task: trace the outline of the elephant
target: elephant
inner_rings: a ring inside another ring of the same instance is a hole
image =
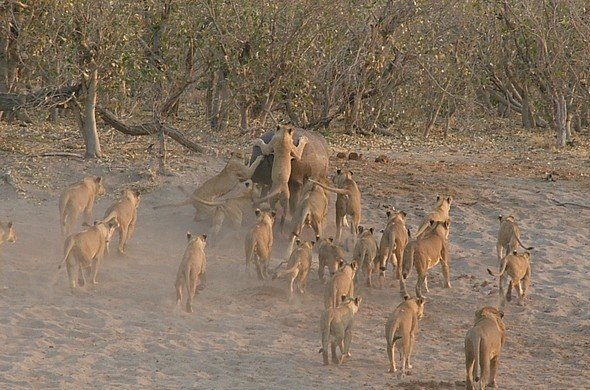
[[[313,178],[317,180],[327,178],[329,159],[329,147],[327,142],[321,134],[303,129],[296,128],[293,138],[295,146],[299,144],[299,139],[303,134],[307,137],[309,141],[303,151],[301,160],[292,160],[291,173],[289,180],[289,189],[290,193],[289,206],[292,213],[295,209],[299,202],[301,193],[305,178]],[[270,187],[272,183],[272,178],[273,155],[271,154],[264,157],[255,171],[251,178],[253,182]],[[260,147],[253,145],[250,164],[254,162],[256,158],[262,154]],[[275,132],[274,130],[263,133],[260,137],[265,143],[269,143]]]

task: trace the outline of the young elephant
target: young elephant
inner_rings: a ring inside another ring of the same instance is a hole
[[[410,361],[416,334],[418,330],[418,322],[423,316],[425,303],[423,299],[410,298],[406,296],[404,301],[398,305],[386,323],[385,330],[385,335],[387,346],[387,352],[390,364],[389,372],[393,373],[397,371],[395,361],[395,345],[398,340],[401,340],[402,346],[400,353],[400,357],[402,361],[402,375],[407,374],[412,367]]]
[[[324,365],[328,365],[328,344],[330,344],[333,364],[342,364],[350,355],[349,351],[352,338],[352,333],[354,325],[354,317],[357,312],[362,301],[362,297],[350,298],[342,296],[342,304],[336,308],[328,308],[322,313],[320,325],[322,340],[322,347],[320,351],[323,355],[323,359]],[[337,345],[340,349],[341,353],[341,357],[337,359],[336,352]]]
[[[186,289],[187,294],[186,311],[192,314],[192,302],[198,289],[203,289],[206,281],[206,258],[205,251],[207,235],[198,236],[193,238],[190,232],[187,235],[188,244],[185,250],[182,261],[179,267],[175,284],[175,288],[177,296],[177,305],[180,305],[182,298],[182,290]]]
[[[502,320],[504,314],[495,308],[487,306],[476,311],[474,325],[468,331],[465,338],[466,390],[475,390],[474,381],[480,383],[480,388],[483,389],[488,385],[496,388],[496,378],[501,350],[505,340],[505,325]],[[478,376],[478,369],[480,369],[480,375]]]

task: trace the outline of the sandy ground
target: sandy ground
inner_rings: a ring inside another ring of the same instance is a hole
[[[222,246],[208,247],[208,284],[196,298],[195,313],[189,315],[176,308],[173,284],[185,245],[185,231],[206,232],[207,225],[194,225],[192,207],[153,210],[152,206],[181,199],[178,183],[192,187],[223,167],[222,158],[193,157],[195,169],[182,169],[177,176],[158,180],[143,197],[137,231],[125,256],[110,255],[99,272],[99,285],[70,292],[65,270],[57,271],[62,252],[58,226],[57,199],[60,189],[87,173],[104,174],[110,194],[98,200],[94,216],[100,216],[116,196],[115,190],[141,179],[137,172],[59,158],[46,162],[55,180],[49,188],[29,187],[30,199],[25,199],[5,183],[0,183],[0,219],[14,221],[19,241],[0,246],[0,353],[0,388],[77,388],[100,387],[147,388],[373,388],[396,387],[408,389],[462,388],[465,379],[463,340],[477,308],[498,303],[496,282],[484,269],[496,266],[495,245],[499,214],[514,214],[519,220],[525,244],[533,246],[533,282],[529,299],[524,307],[511,302],[506,309],[507,341],[503,350],[498,380],[499,388],[555,389],[590,388],[590,264],[589,260],[590,210],[573,206],[559,207],[551,199],[589,205],[588,161],[562,161],[550,155],[555,169],[562,167],[563,175],[555,182],[541,180],[548,158],[541,153],[505,158],[459,150],[429,152],[413,149],[389,153],[391,163],[347,162],[356,173],[364,198],[363,224],[380,229],[385,225],[385,204],[408,211],[409,225],[413,232],[438,193],[450,193],[457,199],[452,209],[451,254],[451,289],[443,289],[440,266],[430,271],[428,303],[415,346],[412,375],[401,379],[388,373],[384,334],[385,318],[401,300],[396,283],[389,278],[385,289],[358,288],[364,300],[357,317],[351,359],[340,367],[321,365],[319,326],[323,288],[318,280],[315,258],[307,293],[287,304],[287,282],[280,280],[262,283],[244,273],[243,232],[232,233]],[[272,259],[271,268],[284,259],[285,240],[279,237]],[[333,209],[331,205],[329,233],[334,233]],[[408,282],[413,292],[415,271]],[[332,167],[343,165],[341,160],[332,160]],[[569,180],[581,172],[587,176]],[[0,159],[11,161],[6,153]]]

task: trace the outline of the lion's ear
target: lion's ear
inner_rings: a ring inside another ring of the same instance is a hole
[[[447,198],[447,202],[450,204],[451,204],[453,199],[452,196],[448,196]]]
[[[261,211],[258,207],[255,211],[255,215],[258,216],[260,215]]]
[[[97,183],[101,183],[102,179],[102,178],[101,176],[97,176],[95,179],[96,184]]]
[[[440,199],[440,195],[437,195],[436,200],[437,203]]]
[[[347,297],[346,295],[342,295],[341,297],[341,301],[343,302],[346,301]]]
[[[392,214],[390,210],[389,209],[386,213],[387,217],[391,217]]]
[[[372,226],[369,230],[372,235],[374,233],[374,229]]]
[[[187,232],[186,236],[188,241],[190,241],[192,237],[192,235],[190,231],[187,231]]]
[[[277,124],[276,127],[276,131],[279,131],[281,128],[280,124]]]
[[[342,172],[342,171],[339,167],[336,172],[339,176]]]
[[[404,216],[402,217],[407,217],[407,213],[404,211],[399,212]]]
[[[328,241],[331,243],[335,242],[334,241],[334,238],[332,237],[328,237]]]
[[[434,226],[435,221],[434,220],[430,220],[429,222],[430,226]]]
[[[499,311],[500,318],[503,318],[504,316],[504,312],[500,310]]]
[[[206,241],[207,237],[207,234],[203,234],[202,237],[203,241]]]
[[[512,254],[515,255],[517,255],[517,250],[513,250]]]
[[[8,229],[12,228],[13,224],[12,220],[11,222],[10,220],[7,224]]]
[[[277,214],[276,211],[272,211],[271,214],[272,217],[275,218]]]
[[[424,298],[418,298],[416,301],[419,306],[423,305],[425,302]]]

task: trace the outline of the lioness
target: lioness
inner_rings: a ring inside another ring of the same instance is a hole
[[[388,262],[396,268],[396,276],[397,280],[402,280],[402,274],[403,254],[410,237],[410,232],[406,225],[406,213],[403,211],[397,211],[395,212],[387,211],[388,222],[380,241],[378,253],[378,257],[382,273],[386,271]]]
[[[67,237],[64,244],[64,260],[58,265],[59,270],[65,262],[71,289],[76,289],[76,282],[74,272],[74,267],[78,266],[78,283],[81,287],[85,285],[85,281],[84,270],[90,269],[92,276],[92,283],[97,285],[97,274],[106,250],[108,243],[117,227],[117,222],[113,220],[107,222],[101,221],[96,221],[94,226],[80,232]]]
[[[480,388],[485,389],[486,385],[496,387],[496,378],[501,350],[505,340],[505,325],[502,320],[503,316],[502,312],[493,307],[488,306],[476,311],[474,325],[468,331],[465,338],[466,389],[471,390],[475,389],[474,382],[480,382]],[[478,376],[478,367],[480,370],[480,376]]]
[[[319,263],[318,273],[319,279],[323,282],[325,282],[325,268],[327,267],[331,277],[344,265],[344,260],[345,254],[342,248],[333,242],[334,241],[332,237],[324,238],[320,239],[320,237],[316,235],[316,242],[315,247],[317,248]]]
[[[249,217],[253,214],[255,200],[260,196],[260,186],[248,180],[244,182],[245,188],[239,196],[231,198],[214,201],[209,201],[193,196],[194,201],[210,206],[215,207],[215,211],[213,215],[212,228],[213,237],[217,240],[221,232],[224,223],[227,219],[233,228],[237,228],[244,226],[246,222],[253,222],[253,218]]]
[[[136,224],[138,208],[141,200],[140,192],[137,190],[126,189],[122,191],[122,198],[118,201],[110,206],[106,211],[103,220],[106,221],[114,220],[118,223],[119,241],[118,251],[123,254],[128,241],[132,236],[134,232]]]
[[[499,264],[504,256],[516,250],[519,245],[524,249],[528,251],[534,249],[533,247],[525,247],[520,239],[521,232],[520,229],[515,221],[515,218],[511,215],[504,217],[501,215],[499,216],[500,226],[496,245],[498,262]]]
[[[175,283],[175,287],[177,298],[177,307],[182,302],[182,290],[186,289],[187,294],[186,311],[192,314],[192,302],[197,291],[197,287],[203,290],[206,280],[206,258],[205,251],[207,235],[193,237],[191,233],[187,231],[187,236],[188,244],[186,248],[180,265],[178,271]]]
[[[378,270],[379,266],[378,261],[376,264],[378,245],[373,233],[374,229],[372,228],[368,229],[364,229],[363,226],[359,226],[359,235],[354,247],[352,260],[358,263],[366,278],[366,282],[367,286],[372,287],[372,273]]]
[[[418,322],[423,316],[425,303],[423,299],[405,297],[404,301],[398,305],[387,321],[385,327],[385,335],[387,346],[387,350],[390,366],[389,372],[393,373],[397,371],[395,361],[395,345],[397,341],[401,339],[402,347],[400,354],[400,358],[402,362],[402,374],[409,374],[412,367],[410,361],[416,334],[418,330]]]
[[[262,211],[256,208],[255,213],[258,218],[256,225],[247,233],[245,241],[246,267],[248,273],[250,263],[254,261],[256,266],[259,279],[263,280],[267,278],[268,268],[273,242],[273,224],[277,213]]]
[[[326,190],[337,194],[336,205],[336,240],[340,241],[342,229],[346,216],[351,216],[351,222],[350,227],[352,236],[356,236],[361,219],[362,208],[361,201],[361,194],[357,184],[354,180],[352,171],[345,171],[337,170],[337,175],[334,179],[335,184],[341,188],[334,188],[310,179],[313,182],[319,185]]]
[[[448,196],[444,197],[437,196],[436,201],[435,207],[423,220],[416,234],[416,237],[420,237],[425,231],[429,225],[431,220],[444,222],[450,220],[449,213],[451,205],[453,200],[452,196]]]
[[[212,216],[213,210],[210,206],[205,205],[201,202],[195,201],[195,199],[210,201],[226,194],[230,191],[239,183],[250,179],[256,169],[263,159],[261,155],[249,167],[245,165],[241,157],[234,153],[231,153],[230,158],[225,166],[219,174],[205,181],[202,185],[195,189],[191,196],[188,196],[186,200],[180,202],[155,206],[154,209],[169,207],[175,207],[187,205],[193,205],[196,212],[194,220],[198,222]]]
[[[71,185],[61,194],[59,201],[60,225],[63,238],[69,236],[73,229],[76,223],[78,218],[83,211],[84,214],[84,222],[89,223],[91,222],[94,203],[97,196],[105,195],[106,191],[103,185],[103,179],[99,176],[87,176],[81,181]]]
[[[290,290],[289,301],[292,301],[294,290],[294,282],[296,281],[299,292],[303,294],[305,290],[307,278],[311,267],[313,242],[309,242],[307,241],[303,242],[297,238],[296,243],[297,247],[292,252],[289,259],[286,270],[277,272],[273,277],[273,279],[280,278],[289,275],[290,279]]]
[[[350,355],[349,351],[352,338],[352,333],[354,325],[354,317],[357,312],[362,301],[362,297],[350,298],[341,296],[342,304],[338,307],[332,308],[328,308],[321,314],[320,328],[322,339],[322,347],[320,351],[323,355],[324,366],[329,364],[328,355],[328,344],[330,344],[333,364],[342,364]],[[336,352],[337,345],[340,349],[341,353],[341,357],[337,359]]]
[[[304,226],[310,226],[314,231],[316,236],[323,236],[324,229],[328,208],[328,199],[324,190],[319,186],[314,183],[308,181],[305,185],[305,187],[310,187],[305,192],[294,215],[293,221],[294,221],[293,235],[289,247],[290,252],[293,248],[294,239],[301,234]]]
[[[304,136],[300,137],[298,146],[294,147],[293,140],[294,127],[285,125],[278,125],[275,134],[267,145],[261,138],[255,140],[254,145],[260,147],[263,155],[274,154],[272,170],[272,185],[269,193],[265,197],[261,198],[259,202],[270,201],[278,197],[280,203],[283,211],[281,219],[281,230],[284,225],[285,218],[290,215],[290,207],[289,203],[290,197],[290,191],[288,183],[291,173],[291,159],[294,158],[298,161],[301,159],[304,149],[308,142],[308,138]]]
[[[451,288],[448,258],[447,238],[449,226],[449,221],[440,222],[432,220],[430,223],[430,228],[427,233],[419,237],[412,243],[408,245],[408,252],[404,255],[403,270],[402,276],[405,281],[411,270],[412,266],[415,266],[417,272],[416,295],[418,298],[422,298],[422,287],[428,292],[427,279],[427,271],[441,261],[441,264],[446,288]],[[402,283],[404,296],[405,294],[405,283]]]
[[[348,296],[354,296],[354,278],[358,268],[358,263],[354,261],[349,264],[341,268],[332,278],[325,288],[324,293],[324,304],[326,309],[333,307],[339,307],[340,299],[343,295]]]
[[[501,306],[504,307],[506,301],[511,301],[512,295],[512,288],[515,284],[519,297],[519,304],[523,303],[530,285],[531,271],[530,256],[529,252],[518,254],[516,250],[511,254],[507,255],[502,259],[499,272],[495,273],[488,268],[488,273],[493,276],[499,277],[499,293],[502,299]],[[510,277],[506,294],[504,296],[504,284],[508,278]]]
[[[11,221],[4,223],[0,220],[0,245],[5,242],[9,242],[13,243],[17,241],[17,236],[15,231],[13,227],[13,222]]]

